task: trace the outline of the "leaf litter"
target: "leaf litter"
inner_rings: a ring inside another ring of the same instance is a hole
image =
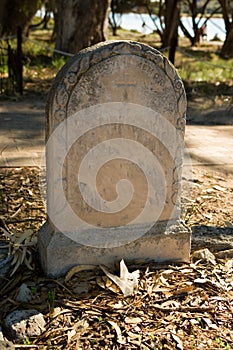
[[[27,348],[56,349],[201,349],[233,349],[233,258],[225,259],[207,251],[194,252],[190,264],[161,264],[123,261],[111,271],[104,267],[82,266],[72,268],[66,276],[56,279],[48,279],[42,272],[36,256],[32,253],[32,270],[28,269],[25,263],[20,264],[13,276],[8,274],[0,288],[0,319],[4,320],[7,314],[13,310],[23,308],[36,308],[45,315],[47,323],[45,332],[38,337],[30,339]],[[1,225],[0,244],[10,247],[10,251],[14,256],[14,249],[27,245],[27,239],[31,240],[45,219],[45,210],[39,193],[38,180],[38,169],[26,168],[1,169]],[[197,222],[228,227],[232,224],[232,196],[232,186],[209,176],[204,172],[197,176],[200,181],[193,192],[192,201],[186,207],[186,223],[191,225]],[[31,290],[31,300],[25,303],[17,301],[18,292],[23,283]],[[4,233],[4,229],[18,237],[19,231],[23,235],[19,243]],[[129,294],[123,284],[129,281],[134,283]],[[21,349],[24,344],[15,344],[15,348]]]

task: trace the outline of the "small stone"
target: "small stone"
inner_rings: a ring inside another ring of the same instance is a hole
[[[30,302],[32,298],[31,291],[24,282],[20,287],[16,299],[17,302]]]
[[[5,320],[5,324],[6,330],[10,337],[14,339],[21,340],[27,338],[38,336],[45,330],[45,325],[46,323],[42,313],[34,309],[29,310],[16,310],[12,312],[7,316]]]
[[[8,341],[1,341],[0,339],[0,349],[3,350],[14,350],[15,348],[14,344],[12,342]]]
[[[0,342],[3,341],[4,341],[4,337],[2,332],[2,328],[0,325]]]
[[[5,282],[5,278],[8,274],[11,268],[12,268],[11,263],[13,259],[13,256],[8,256],[6,255],[5,257],[0,259],[0,286]]]
[[[216,262],[214,254],[213,254],[208,250],[210,249],[204,248],[206,249],[202,249],[194,252],[192,256],[192,257],[194,261],[197,260],[203,260],[207,262],[209,262],[214,265],[216,264]]]
[[[2,327],[0,325],[0,349],[2,350],[9,349],[7,350],[15,349],[15,348],[12,342],[9,341],[4,339],[4,336],[2,331]]]

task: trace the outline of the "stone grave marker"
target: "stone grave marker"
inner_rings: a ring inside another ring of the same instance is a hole
[[[182,82],[175,69],[160,52],[146,45],[137,42],[123,41],[102,43],[84,50],[73,57],[58,73],[50,93],[47,106],[47,152],[46,157],[47,171],[47,221],[39,233],[39,250],[42,266],[49,276],[58,276],[64,274],[73,266],[79,264],[112,264],[122,259],[126,261],[139,259],[159,261],[188,261],[190,252],[190,233],[180,220],[180,191],[186,106],[186,98]]]

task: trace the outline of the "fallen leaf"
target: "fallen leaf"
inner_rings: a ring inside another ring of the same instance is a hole
[[[123,301],[119,301],[118,303],[113,304],[113,308],[116,309],[122,309],[124,306],[122,302]]]
[[[116,322],[109,320],[108,321],[108,322],[115,330],[117,334],[117,342],[123,345],[126,344],[126,340],[122,337],[121,329],[120,328],[117,324]]]
[[[132,339],[136,339],[141,337],[141,335],[137,333],[134,333],[130,331],[127,332],[127,333],[130,338]]]
[[[233,223],[229,221],[226,221],[224,222],[227,227],[232,228],[233,228]]]
[[[207,283],[208,281],[209,283],[209,280],[204,278],[198,278],[194,280],[194,283],[203,284]]]
[[[177,344],[177,349],[183,350],[183,344],[180,338],[176,335],[172,333],[171,334],[172,338],[174,339]]]
[[[213,189],[224,192],[226,191],[226,188],[222,187],[218,185],[214,185],[213,188]]]
[[[87,320],[86,319],[82,319],[80,320],[74,324],[74,328],[76,332],[81,333],[85,331],[89,326],[89,324]]]
[[[217,325],[212,323],[212,322],[209,318],[205,317],[202,317],[202,320],[206,323],[208,327],[214,329],[218,329]]]
[[[193,260],[198,260],[196,259],[205,260],[203,261],[209,262],[214,265],[216,264],[216,262],[214,254],[213,254],[208,250],[210,249],[204,248],[206,249],[202,249],[194,252],[192,255]]]
[[[67,341],[68,345],[71,341],[72,337],[73,337],[77,334],[76,333],[75,329],[73,329],[67,332],[67,339],[68,337]]]
[[[120,277],[117,276],[112,274],[102,265],[100,265],[101,268],[107,276],[110,279],[118,286],[124,295],[125,296],[129,296],[134,294],[135,289],[137,289],[138,285],[139,274],[140,274],[139,270],[137,270],[131,273],[129,273],[127,268],[124,262],[124,260],[121,260],[120,265]]]
[[[93,270],[97,268],[97,266],[95,265],[79,265],[75,266],[69,270],[65,277],[65,282],[67,283],[73,276],[75,274],[82,271],[89,270]]]
[[[126,317],[125,319],[125,323],[130,324],[137,324],[142,322],[142,319],[139,317]]]
[[[98,284],[101,288],[106,289],[106,286],[104,282],[100,276],[97,276],[96,280],[97,286]]]
[[[169,284],[166,278],[164,278],[164,277],[161,273],[160,279],[161,283],[166,286],[169,287]]]

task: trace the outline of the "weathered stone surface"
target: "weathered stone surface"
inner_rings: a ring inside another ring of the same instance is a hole
[[[14,350],[15,348],[14,344],[12,342],[8,341],[1,341],[0,339],[0,349],[3,350]]]
[[[103,264],[109,266],[122,259],[130,261],[141,259],[148,261],[153,260],[161,262],[170,261],[176,262],[185,261],[189,261],[190,239],[190,235],[187,239],[187,229],[181,225],[175,226],[173,233],[164,235],[164,233],[148,234],[132,243],[120,247],[104,248],[97,248],[80,245],[61,233],[54,235],[51,226],[47,224],[42,228],[42,232],[46,249],[43,250],[47,264],[44,266],[48,274],[55,277],[58,273],[62,275],[66,273],[73,266],[78,263],[83,264]]]
[[[20,287],[18,293],[16,297],[16,301],[18,302],[22,302],[27,303],[25,302],[30,302],[32,298],[31,290],[29,289],[25,283],[23,283]]]
[[[4,341],[4,339],[2,331],[2,327],[0,325],[0,341]]]
[[[2,333],[2,328],[0,325],[0,349],[2,350],[6,350],[6,349],[8,350],[15,349],[14,344],[12,342],[5,339],[4,338],[3,331]]]
[[[8,248],[3,248],[3,246],[7,246],[8,242],[7,241],[5,242],[1,242],[0,246],[1,250],[0,267],[0,287],[5,281],[5,279],[11,268],[11,263],[13,259],[13,256],[8,256]]]
[[[119,259],[129,259],[144,258],[162,261],[189,261],[190,241],[190,232],[179,223],[180,211],[180,188],[186,101],[183,85],[175,69],[161,53],[146,45],[135,42],[121,41],[104,43],[82,51],[68,62],[59,73],[52,88],[47,108],[47,170],[48,188],[47,201],[48,221],[39,233],[39,247],[42,264],[48,275],[55,276],[66,272],[68,268],[76,264],[93,263],[112,263]]]
[[[27,310],[16,310],[12,312],[6,317],[5,321],[5,325],[6,331],[12,339],[16,339],[21,340],[26,338],[24,337],[32,337],[39,336],[45,329],[46,322],[42,314],[38,311],[33,309]]]
[[[194,252],[192,255],[192,256],[193,261],[200,260],[204,260],[202,261],[208,262],[214,265],[216,264],[216,262],[214,254],[211,253],[208,248],[205,248]]]

